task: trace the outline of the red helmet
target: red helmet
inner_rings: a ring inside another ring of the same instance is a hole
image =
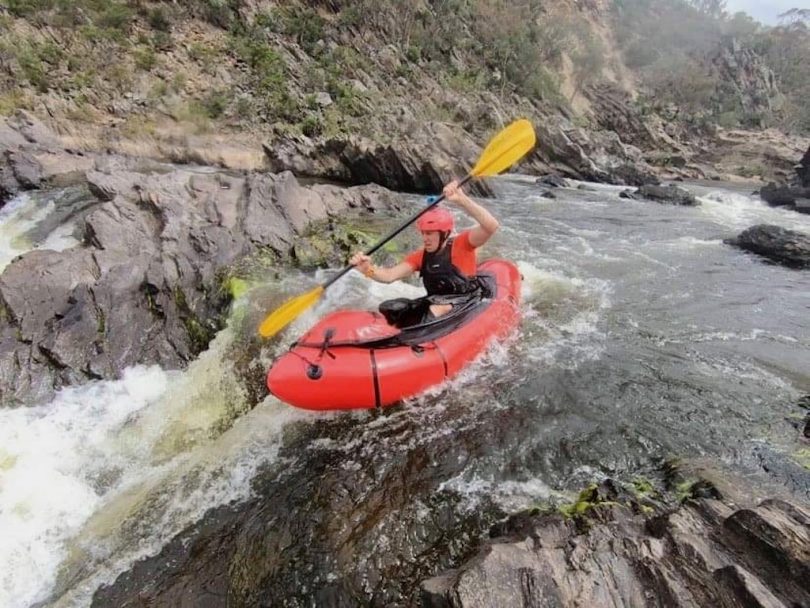
[[[428,231],[451,232],[454,226],[454,218],[451,212],[443,208],[434,208],[421,215],[415,224],[421,232]]]

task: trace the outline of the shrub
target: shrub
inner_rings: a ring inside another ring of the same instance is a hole
[[[319,116],[315,115],[308,115],[301,124],[301,130],[303,134],[309,137],[314,137],[321,134],[323,131],[323,125]]]
[[[149,10],[147,17],[147,22],[149,23],[150,27],[161,32],[169,32],[171,28],[171,22],[166,10],[161,6],[159,6]]]
[[[216,119],[223,115],[230,101],[230,94],[225,90],[215,90],[208,94],[201,102],[201,106],[209,118]]]
[[[100,27],[114,30],[127,31],[134,17],[133,12],[130,8],[124,5],[113,2],[105,9],[100,14],[97,22]]]
[[[140,47],[135,50],[134,57],[135,64],[138,69],[145,71],[150,71],[157,65],[157,57],[155,51],[150,47]]]

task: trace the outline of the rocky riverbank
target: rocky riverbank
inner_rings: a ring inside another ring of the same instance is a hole
[[[3,127],[3,167],[7,192],[68,185],[86,190],[81,209],[71,218],[79,245],[62,252],[34,250],[15,259],[0,276],[2,315],[0,319],[0,399],[4,405],[40,402],[61,387],[91,380],[118,377],[124,368],[139,363],[157,363],[169,369],[186,366],[222,327],[232,296],[228,283],[247,265],[267,272],[276,264],[307,263],[308,227],[355,209],[370,213],[396,209],[398,196],[376,185],[348,188],[326,185],[302,186],[291,173],[241,172],[173,165],[112,154],[77,153],[64,147],[59,138],[30,116],[22,114]],[[321,263],[336,256],[323,251]]]
[[[490,539],[474,558],[460,568],[425,581],[422,585],[421,605],[433,608],[535,605],[574,606],[749,606],[753,607],[802,606],[810,604],[810,592],[803,583],[810,574],[810,511],[793,499],[757,496],[743,490],[750,482],[707,465],[686,464],[695,476],[685,479],[679,470],[677,487],[681,503],[677,508],[661,507],[662,496],[647,483],[639,482],[628,492],[608,480],[583,492],[576,503],[550,515],[530,512],[515,515],[492,529]]]

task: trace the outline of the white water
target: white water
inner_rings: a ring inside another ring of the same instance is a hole
[[[0,562],[3,566],[0,576],[0,606],[26,606],[41,599],[54,583],[58,566],[67,556],[66,542],[80,530],[82,525],[99,507],[105,493],[97,487],[93,473],[103,467],[121,467],[123,476],[138,475],[136,463],[126,461],[111,440],[131,415],[152,404],[164,394],[169,382],[169,376],[157,368],[136,367],[126,371],[122,380],[63,390],[50,404],[39,407],[0,411],[0,538]]]
[[[16,257],[28,251],[35,249],[50,249],[56,251],[62,251],[75,245],[78,241],[72,236],[73,227],[70,223],[64,224],[54,231],[42,242],[33,243],[24,235],[54,211],[55,207],[54,202],[26,194],[21,194],[8,202],[0,211],[0,272]]]

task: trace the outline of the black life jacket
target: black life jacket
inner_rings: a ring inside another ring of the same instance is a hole
[[[454,238],[447,241],[445,246],[438,251],[430,253],[424,250],[420,274],[428,295],[459,295],[471,293],[478,289],[479,283],[475,277],[470,278],[466,276],[452,264],[451,257]]]

